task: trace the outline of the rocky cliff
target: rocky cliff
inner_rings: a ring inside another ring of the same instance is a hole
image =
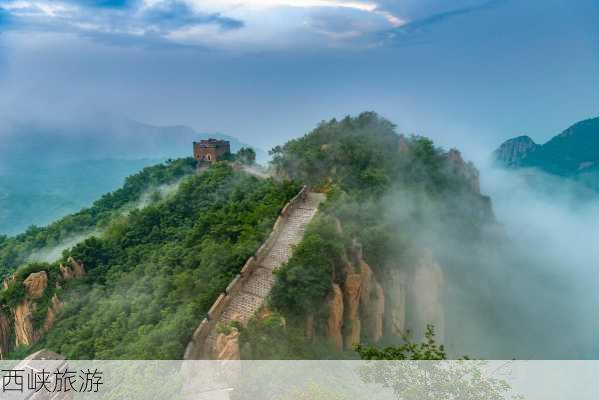
[[[444,318],[443,301],[444,281],[442,267],[435,261],[431,251],[424,251],[414,265],[393,265],[375,269],[364,260],[360,244],[355,241],[345,256],[345,266],[341,274],[334,278],[335,282],[325,304],[328,310],[325,333],[328,340],[336,350],[350,350],[356,343],[367,343],[376,344],[386,336],[396,338],[406,334],[409,329],[414,340],[421,340],[424,336],[427,324],[434,325],[438,340],[442,340],[444,331]],[[314,323],[312,316],[307,319],[306,331],[312,332]]]
[[[533,141],[529,136],[519,136],[506,141],[492,154],[495,160],[505,166],[514,166],[519,165],[522,160],[528,155],[537,150],[540,146]]]
[[[33,345],[41,339],[44,333],[51,329],[61,307],[61,303],[55,291],[62,284],[70,279],[84,277],[85,269],[83,265],[75,260],[69,258],[69,265],[59,265],[59,279],[54,286],[49,285],[49,277],[50,271],[40,271],[29,273],[23,278],[18,271],[13,277],[4,281],[4,290],[13,289],[13,293],[20,293],[12,285],[21,285],[23,289],[23,294],[13,306],[2,304],[0,308],[0,359],[2,359],[16,347]]]

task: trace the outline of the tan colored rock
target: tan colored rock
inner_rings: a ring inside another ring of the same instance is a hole
[[[51,299],[51,303],[47,313],[46,319],[42,328],[44,333],[49,331],[53,327],[56,317],[62,305],[55,293]]]
[[[83,263],[77,261],[70,256],[68,260],[71,266],[60,264],[60,271],[63,279],[68,280],[74,278],[79,278],[83,277],[86,273]]]
[[[4,278],[3,283],[3,289],[8,289],[8,288],[11,284],[15,282],[16,278],[14,275],[9,278]]]
[[[360,342],[361,324],[359,316],[359,311],[361,287],[361,282],[362,282],[360,274],[347,274],[343,287],[343,292],[345,319],[345,330],[344,344],[346,349],[351,349],[353,345]]]
[[[239,333],[237,329],[233,329],[229,334],[222,333],[218,334],[216,341],[215,352],[216,350],[216,360],[240,360]]]
[[[431,252],[426,252],[417,263],[411,283],[411,293],[409,303],[414,315],[414,320],[410,323],[415,340],[419,341],[423,339],[427,323],[435,326],[436,338],[438,342],[443,342],[444,338],[444,312],[442,296],[444,285],[443,273],[441,268],[438,263],[434,260]]]
[[[62,264],[60,264],[59,268],[61,275],[64,280],[69,280],[73,278],[73,270],[68,266],[66,266]]]
[[[447,154],[447,158],[449,165],[453,172],[464,177],[469,183],[473,191],[480,194],[480,179],[479,172],[476,168],[472,162],[465,162],[460,152],[456,149],[450,149]]]
[[[405,275],[399,267],[394,267],[390,266],[390,271],[383,283],[387,301],[385,303],[385,333],[394,336],[401,336],[406,334],[406,296],[407,292],[405,280]]]
[[[30,303],[27,301],[23,301],[14,309],[15,323],[15,339],[16,337],[15,346],[28,346],[34,343],[36,339],[34,336],[34,332],[32,324],[32,313],[30,307]]]
[[[342,330],[344,319],[344,307],[343,294],[339,285],[333,283],[333,289],[329,297],[328,304],[329,315],[327,321],[327,336],[337,351],[343,351],[343,339]]]
[[[23,283],[27,290],[28,296],[35,299],[42,297],[44,291],[47,286],[48,282],[48,274],[44,271],[39,271],[41,272],[32,273],[25,279]]]
[[[83,277],[86,273],[84,266],[82,262],[79,262],[71,257],[67,260],[71,263],[71,267],[73,271],[73,277],[78,278]]]
[[[11,327],[12,325],[8,318],[4,312],[0,311],[0,359],[4,359],[7,353],[11,351],[13,347],[12,336],[12,331]]]
[[[359,267],[361,281],[360,304],[361,336],[367,338],[369,342],[374,343],[378,341],[383,335],[384,310],[385,306],[384,291],[380,284],[376,280],[372,269],[362,258],[361,250],[358,250],[354,256],[355,260]]]

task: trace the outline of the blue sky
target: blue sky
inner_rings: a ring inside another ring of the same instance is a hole
[[[580,119],[599,115],[599,2],[595,0],[564,1],[466,0],[449,1],[407,0],[0,0],[0,107],[3,124],[20,119],[71,119],[98,112],[113,112],[153,124],[186,124],[203,131],[220,131],[266,148],[308,131],[319,121],[367,110],[377,111],[396,123],[400,131],[428,135],[445,147],[459,146],[472,158],[487,153],[506,138],[524,133],[541,142]]]

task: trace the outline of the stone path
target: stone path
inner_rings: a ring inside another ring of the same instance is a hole
[[[325,195],[323,194],[309,192],[305,200],[290,212],[287,220],[282,227],[279,235],[270,250],[245,282],[241,289],[235,296],[224,310],[213,329],[209,333],[203,347],[206,355],[212,354],[216,345],[217,329],[219,325],[226,324],[235,319],[245,324],[258,310],[268,296],[275,282],[273,270],[289,260],[291,256],[293,248],[302,240],[306,227],[316,213],[319,203],[325,199]]]

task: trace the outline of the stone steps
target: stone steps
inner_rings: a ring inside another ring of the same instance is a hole
[[[279,235],[258,268],[249,276],[238,293],[232,297],[231,301],[225,308],[214,327],[207,336],[204,348],[209,356],[213,354],[215,349],[218,325],[223,325],[235,320],[245,323],[258,311],[268,296],[275,282],[273,270],[288,261],[292,254],[294,248],[302,239],[307,226],[317,212],[318,205],[326,197],[322,194],[308,193],[306,199],[297,207],[292,210],[283,226]]]

